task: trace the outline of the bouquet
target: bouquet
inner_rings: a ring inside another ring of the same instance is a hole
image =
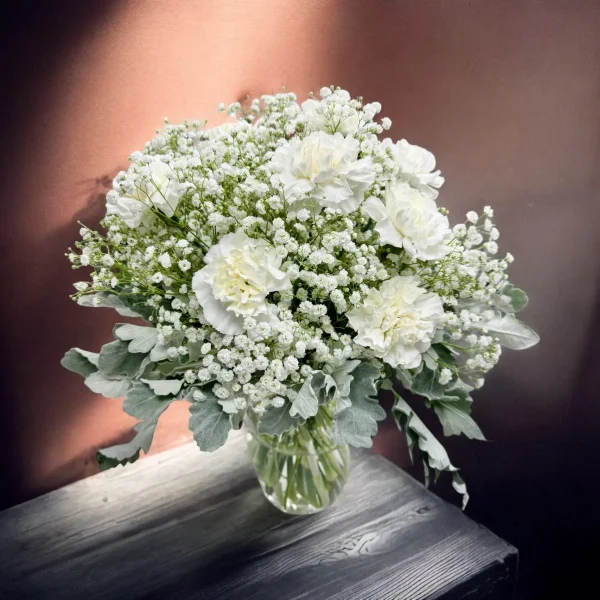
[[[111,308],[138,321],[115,324],[114,339],[95,354],[75,347],[67,352],[61,364],[82,376],[92,391],[114,399],[124,397],[123,410],[139,420],[132,441],[97,452],[102,468],[132,462],[149,449],[158,418],[174,400],[189,402],[189,426],[201,451],[214,451],[226,442],[230,429],[239,429],[245,420],[255,443],[250,451],[265,493],[284,510],[306,500],[316,511],[335,497],[347,473],[347,446],[369,447],[385,412],[377,401],[379,388],[394,394],[393,415],[412,452],[418,449],[426,476],[449,472],[455,489],[468,501],[466,486],[443,447],[402,394],[401,388],[437,415],[444,433],[481,440],[485,437],[471,415],[472,392],[483,385],[485,375],[499,360],[502,347],[519,350],[535,345],[539,336],[513,316],[528,303],[525,293],[508,282],[506,271],[513,258],[509,253],[500,259],[492,208],[468,212],[465,221],[451,227],[446,210],[435,203],[444,180],[430,152],[408,142],[379,137],[392,124],[388,118],[376,119],[382,105],[351,97],[347,91],[330,86],[299,105],[295,94],[284,92],[218,108],[234,119],[213,129],[198,121],[166,125],[143,149],[131,154],[129,170],[118,173],[106,198],[106,214],[100,232],[82,225],[81,239],[67,255],[74,268],[88,267],[90,280],[76,283],[73,298],[81,306]]]

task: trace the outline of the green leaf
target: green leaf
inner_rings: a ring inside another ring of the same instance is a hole
[[[65,368],[82,376],[85,378],[97,371],[98,358],[98,354],[93,353],[77,348],[73,348],[66,352],[64,356],[61,360],[61,365]]]
[[[282,407],[268,407],[261,417],[258,423],[258,432],[262,434],[276,435],[280,435],[304,422],[303,419],[291,416],[290,411],[290,405],[286,402]]]
[[[128,393],[123,404],[123,410],[128,414],[140,420],[156,420],[171,403],[174,399],[166,399],[151,390],[149,386],[144,383],[136,382]]]
[[[386,378],[381,381],[380,389],[391,391],[394,390],[394,385],[391,379]]]
[[[132,311],[138,314],[142,318],[146,320],[155,312],[155,309],[147,305],[147,295],[131,292],[131,289],[124,289],[119,292],[119,299]]]
[[[151,445],[157,421],[149,421],[141,422],[135,425],[134,429],[137,433],[131,441],[124,444],[117,445],[99,450],[97,454],[97,460],[102,471],[116,466],[134,462],[138,459],[141,450],[147,453]]]
[[[506,314],[501,316],[498,315],[487,321],[483,321],[473,325],[474,328],[480,329],[485,333],[498,338],[500,345],[513,350],[522,350],[533,346],[538,343],[540,338],[535,331],[511,315]]]
[[[153,327],[148,327],[126,324],[117,329],[115,333],[120,340],[131,340],[128,347],[130,353],[146,353],[151,351],[157,343],[158,337],[158,331]],[[151,355],[152,360],[154,360]]]
[[[210,452],[215,451],[224,444],[228,436],[231,426],[229,415],[223,411],[219,404],[211,399],[200,402],[193,402],[190,406],[190,411],[189,428],[193,433],[194,438],[200,450]]]
[[[409,384],[404,386],[410,391],[422,396],[430,400],[452,398],[450,397],[463,398],[467,394],[460,387],[454,388],[449,388],[447,384],[443,385],[439,383],[438,377],[438,373],[423,365],[421,372],[416,375]]]
[[[141,315],[133,310],[117,295],[104,292],[99,292],[101,293],[87,294],[79,297],[77,303],[82,306],[91,307],[106,307],[115,309],[120,315],[128,317],[140,317]]]
[[[447,453],[442,445],[403,399],[395,392],[396,399],[392,411],[397,424],[400,430],[406,433],[409,452],[412,460],[415,447],[420,451],[425,475],[425,484],[429,485],[429,470],[433,470],[436,478],[442,470],[453,474],[453,486],[463,497],[463,510],[466,506],[469,497],[464,483],[457,473],[458,469],[452,465]]]
[[[464,434],[467,438],[485,441],[485,437],[480,428],[469,414],[470,410],[470,406],[468,402],[458,401],[454,402],[434,401],[434,409],[443,427],[444,435],[448,436]]]
[[[455,354],[453,350],[449,348],[443,343],[437,343],[432,345],[432,348],[437,354],[440,359],[449,364],[454,364],[455,360]]]
[[[367,363],[362,363],[353,370],[353,379],[348,397],[352,404],[334,416],[334,432],[336,443],[368,448],[372,446],[372,438],[377,432],[378,426],[376,422],[385,419],[385,412],[378,402],[376,381],[380,378],[381,374],[379,369]]]
[[[166,376],[171,375],[177,367],[177,363],[169,362],[163,362],[156,365],[156,369],[161,375]]]
[[[157,380],[141,379],[142,382],[147,384],[153,392],[160,396],[169,396],[178,394],[181,389],[183,382],[182,380],[167,380],[161,379]]]
[[[96,372],[89,375],[84,382],[87,387],[95,393],[99,393],[108,398],[119,398],[125,395],[129,389],[131,385],[130,381],[126,378],[120,379],[109,379],[100,372]]]
[[[472,402],[464,383],[459,380],[457,380],[449,384],[440,384],[438,379],[439,373],[437,370],[433,370],[422,364],[420,372],[413,376],[409,373],[401,369],[397,369],[397,377],[405,389],[413,393],[425,397],[430,401],[459,402],[457,401],[465,402],[469,404]]]

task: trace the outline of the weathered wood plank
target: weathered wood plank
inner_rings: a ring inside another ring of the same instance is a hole
[[[258,599],[414,600],[436,598],[505,598],[515,584],[516,550],[466,517],[455,507],[448,505],[384,459],[366,451],[353,453],[353,473],[339,502],[328,511],[309,517],[283,516],[263,498],[246,456],[243,435],[237,433],[221,451],[204,456],[192,444],[152,457],[131,466],[102,473],[0,513],[0,593],[11,599],[34,598],[104,600],[115,598],[203,600],[231,598]]]

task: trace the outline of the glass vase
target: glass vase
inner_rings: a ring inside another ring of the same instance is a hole
[[[335,443],[333,433],[333,415],[330,407],[322,406],[316,416],[308,419],[303,425],[277,436],[258,433],[256,419],[246,418],[248,449],[251,461],[264,494],[271,503],[284,513],[296,515],[306,515],[319,512],[330,506],[340,494],[348,477],[350,466],[350,453],[347,445],[339,446]]]

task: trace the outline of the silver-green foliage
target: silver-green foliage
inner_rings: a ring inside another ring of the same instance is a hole
[[[452,474],[453,484],[454,489],[463,496],[463,510],[469,499],[465,483],[458,473],[458,469],[452,464],[446,451],[442,445],[414,412],[404,399],[394,392],[395,398],[393,409],[393,414],[399,429],[405,433],[411,458],[413,458],[415,448],[419,450],[422,460],[426,485],[429,485],[430,472],[433,471],[435,479],[442,472],[448,472]]]

